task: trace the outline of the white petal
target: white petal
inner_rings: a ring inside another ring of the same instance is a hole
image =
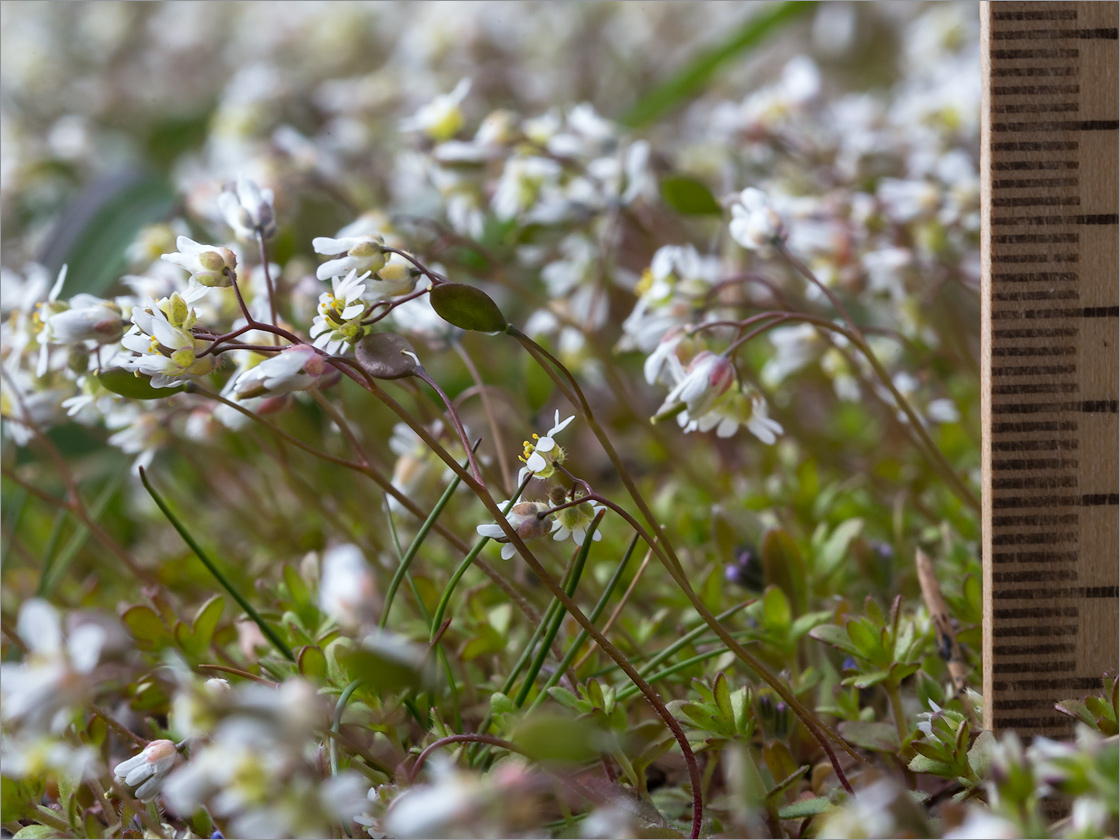
[[[539,453],[535,452],[530,455],[526,462],[526,467],[530,472],[535,473],[542,471],[547,467],[547,461]]]
[[[553,450],[556,446],[555,442],[551,437],[547,436],[539,439],[536,444],[535,449],[536,452],[548,452]]]

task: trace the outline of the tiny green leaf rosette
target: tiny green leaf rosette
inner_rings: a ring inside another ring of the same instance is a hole
[[[432,288],[429,294],[432,307],[445,321],[463,330],[496,333],[504,331],[508,323],[495,302],[482,290],[468,285],[453,283],[443,283]]]

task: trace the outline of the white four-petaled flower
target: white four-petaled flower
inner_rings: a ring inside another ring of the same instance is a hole
[[[563,463],[566,458],[566,452],[556,444],[553,437],[569,425],[574,419],[574,414],[561,422],[558,409],[554,416],[554,426],[543,436],[533,435],[534,440],[524,442],[523,455],[519,458],[526,464],[519,472],[518,481],[519,485],[529,474],[538,479],[547,479],[553,475],[557,464]]]
[[[552,527],[552,515],[543,515],[551,506],[545,502],[526,500],[513,505],[506,517],[507,521],[516,533],[524,540],[536,538],[548,533]],[[503,529],[496,522],[476,526],[476,532],[480,535],[504,544],[501,553],[502,559],[509,559],[515,552],[515,547],[511,544]],[[509,504],[508,499],[498,506],[503,509]]]
[[[370,273],[359,275],[352,269],[346,276],[332,278],[332,291],[320,295],[317,315],[310,330],[314,345],[333,355],[361,336],[363,329],[360,320],[366,309],[364,282]]]

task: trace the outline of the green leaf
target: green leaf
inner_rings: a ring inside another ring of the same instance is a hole
[[[705,184],[688,176],[673,175],[662,178],[660,185],[661,196],[665,203],[683,215],[722,215],[722,208]]]
[[[328,676],[328,664],[324,652],[318,646],[306,645],[297,653],[297,663],[301,675],[316,683],[326,683]]]
[[[428,295],[433,308],[445,321],[464,330],[494,333],[505,330],[508,323],[495,302],[483,291],[475,287],[454,283],[445,283],[433,287]]]
[[[23,827],[12,836],[18,840],[26,837],[30,840],[43,840],[46,838],[55,838],[59,836],[57,829],[48,826],[36,824]]]
[[[809,633],[810,637],[834,646],[846,653],[853,656],[862,656],[862,651],[853,644],[850,637],[845,629],[833,624],[823,624],[812,629]]]
[[[91,184],[71,202],[57,223],[44,249],[44,263],[53,276],[66,263],[69,267],[64,293],[67,298],[81,292],[103,296],[124,272],[126,250],[142,227],[165,218],[173,208],[176,198],[173,186],[165,178],[132,173],[107,177]]]
[[[853,539],[857,537],[864,527],[864,521],[860,518],[846,520],[834,529],[817,554],[815,566],[818,580],[824,580],[840,567],[847,556],[849,547]]]
[[[882,682],[890,678],[891,674],[890,670],[878,670],[843,679],[841,684],[847,686],[853,686],[857,688],[863,689]]]
[[[826,813],[833,807],[829,799],[822,797],[818,797],[797,801],[780,809],[778,815],[780,820],[795,819],[801,819]]]
[[[766,531],[761,542],[760,554],[766,581],[781,587],[788,596],[794,613],[799,614],[803,611],[806,600],[806,581],[807,573],[805,563],[797,544],[789,533],[779,528],[771,528]]]
[[[571,691],[559,686],[554,686],[548,690],[549,696],[559,704],[573,711],[580,711],[580,701]]]
[[[854,745],[877,752],[897,753],[899,749],[898,734],[893,724],[875,721],[843,721],[838,726],[839,732],[843,738]]]
[[[720,672],[715,679],[713,687],[713,694],[716,705],[723,718],[730,723],[734,723],[735,716],[728,685],[726,677],[724,673]]]
[[[791,611],[788,599],[780,588],[772,585],[766,588],[763,598],[763,608],[768,624],[775,627],[786,628],[791,624]]]
[[[146,377],[121,368],[109,368],[96,375],[98,380],[107,390],[130,399],[145,400],[165,398],[180,392],[183,387],[181,383],[172,387],[162,388],[156,388],[150,384],[150,377]]]
[[[957,776],[953,765],[918,754],[909,762],[908,767],[912,772],[929,774],[951,778]]]
[[[28,779],[15,779],[4,775],[0,780],[0,808],[5,822],[27,818],[33,816],[35,804],[42,795],[42,784]]]
[[[582,764],[594,759],[605,745],[603,733],[598,729],[590,718],[583,717],[575,718],[548,712],[537,712],[518,723],[510,739],[518,747],[532,760],[568,764]]]
[[[698,54],[682,68],[645,95],[623,115],[620,122],[627,127],[636,128],[652,124],[663,115],[698,95],[722,67],[737,57],[741,58],[770,35],[779,31],[786,25],[812,8],[814,4],[806,2],[787,2],[767,7],[761,6],[762,11],[747,18],[728,38]]]
[[[410,342],[402,336],[394,333],[378,332],[366,335],[356,345],[355,356],[358,363],[367,374],[376,379],[393,380],[413,375],[418,366],[416,354]]]
[[[170,635],[160,618],[150,607],[139,605],[128,608],[121,616],[122,621],[128,628],[140,648],[149,650],[159,645],[167,644]]]

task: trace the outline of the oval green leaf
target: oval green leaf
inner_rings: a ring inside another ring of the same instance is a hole
[[[164,398],[182,391],[182,384],[165,388],[157,388],[151,385],[150,379],[121,368],[110,368],[97,375],[98,380],[108,390],[119,395],[132,399],[144,400]]]
[[[660,185],[661,196],[665,203],[683,215],[710,215],[721,216],[723,211],[720,205],[706,185],[691,177],[680,175],[673,175],[662,178]]]
[[[445,283],[432,288],[429,295],[432,306],[440,317],[452,325],[464,330],[494,333],[505,330],[508,323],[495,302],[483,291],[474,287],[455,283]]]

